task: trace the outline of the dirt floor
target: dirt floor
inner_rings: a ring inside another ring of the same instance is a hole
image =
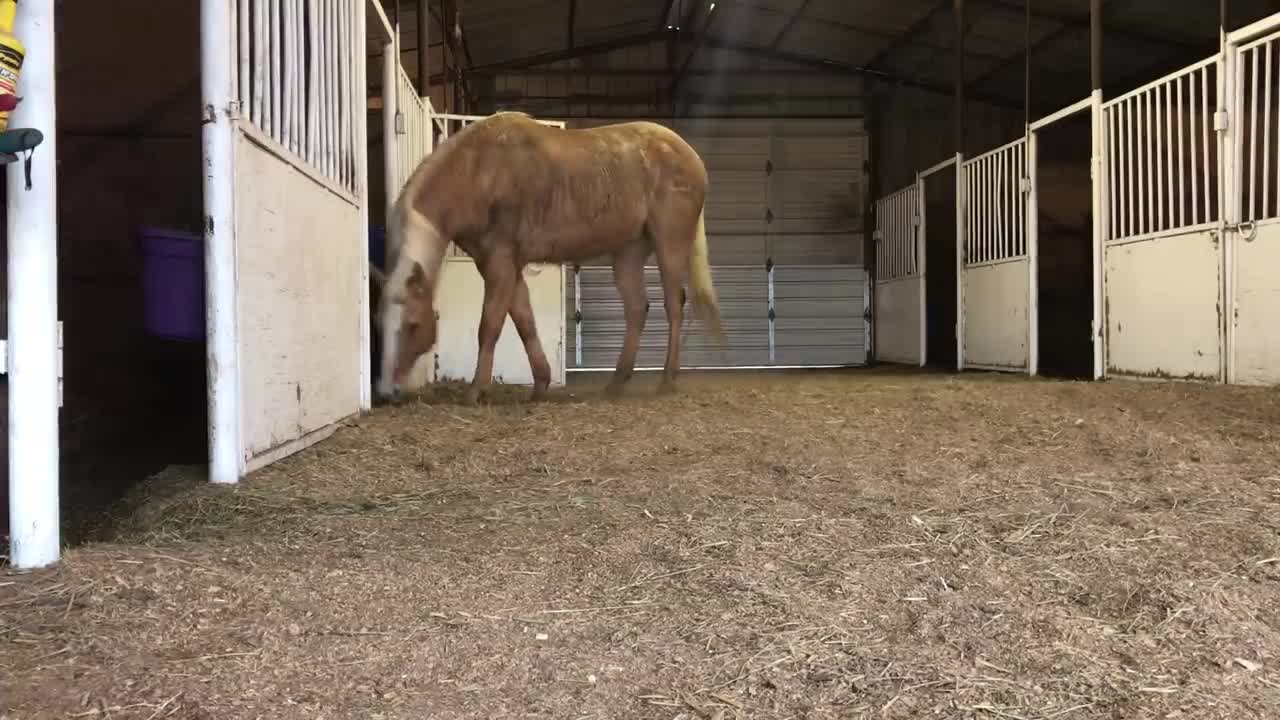
[[[654,398],[655,378],[639,377],[628,400],[606,402],[595,378],[536,406],[505,395],[488,408],[462,409],[453,390],[360,418],[327,442],[227,490],[176,467],[131,495],[100,539],[71,550],[57,569],[22,575],[0,572],[0,717],[7,718],[792,718],[1280,718],[1280,391],[1163,383],[1063,383],[984,375],[949,376],[882,371],[685,377],[681,396]]]

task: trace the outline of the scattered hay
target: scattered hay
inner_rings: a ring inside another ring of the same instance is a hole
[[[0,717],[233,718],[383,717],[745,718],[750,717],[1160,718],[1273,717],[1280,711],[1280,475],[1280,395],[1272,391],[1179,384],[1042,382],[1002,376],[947,376],[878,372],[685,377],[682,395],[655,399],[648,377],[619,403],[602,400],[597,377],[533,406],[512,388],[481,408],[458,407],[453,386],[356,420],[326,443],[271,467],[236,488],[211,487],[192,469],[172,468],[125,499],[113,541],[76,549],[52,572],[0,575]]]

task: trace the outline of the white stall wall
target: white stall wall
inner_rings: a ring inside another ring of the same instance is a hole
[[[478,353],[478,333],[484,290],[484,280],[469,257],[451,257],[444,263],[438,290],[439,322],[438,333],[441,340],[435,352],[434,378],[438,381],[470,381],[474,376]],[[525,268],[524,276],[529,292],[541,345],[551,367],[553,388],[565,384],[565,271],[562,265],[532,265]],[[530,386],[533,380],[526,351],[508,315],[495,350],[493,382]]]
[[[360,346],[360,274],[351,271],[365,259],[360,246],[349,240],[361,234],[358,205],[342,197],[241,134],[237,143],[237,251],[240,298],[238,305],[244,411],[243,417],[245,456],[251,470],[271,450],[329,426],[355,412],[359,406],[359,356],[348,349]]]
[[[233,176],[230,211],[234,218],[233,297],[227,297],[223,284],[213,283],[214,303],[220,313],[234,307],[234,358],[217,356],[212,367],[238,366],[237,429],[240,472],[250,472],[323,438],[344,418],[359,412],[368,397],[368,296],[365,92],[356,88],[363,77],[365,1],[331,0],[309,14],[301,4],[243,0],[235,5],[234,55],[237,59],[233,80],[241,111],[235,121],[231,167],[211,167],[211,172]]]

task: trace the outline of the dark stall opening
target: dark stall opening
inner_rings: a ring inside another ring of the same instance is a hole
[[[1093,314],[1092,211],[1090,160],[1091,150],[1091,116],[1088,112],[1075,114],[1038,130],[1037,154],[1038,244],[1037,279],[1038,283],[1039,371],[1044,376],[1077,379],[1092,378],[1094,351],[1092,333]]]

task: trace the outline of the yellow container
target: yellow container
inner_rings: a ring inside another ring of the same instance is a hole
[[[17,0],[0,0],[0,98],[7,95],[12,96],[16,101],[18,80],[25,55],[25,45],[12,33],[17,10]],[[0,109],[0,132],[7,130],[10,111]]]

